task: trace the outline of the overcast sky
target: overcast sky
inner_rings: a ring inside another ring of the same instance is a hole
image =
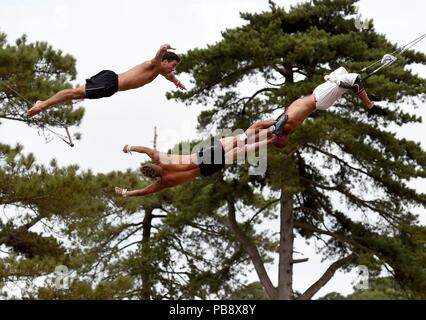
[[[221,39],[221,31],[241,25],[244,21],[239,16],[239,12],[256,12],[268,10],[268,0],[228,0],[142,1],[130,0],[112,1],[100,0],[82,1],[46,0],[42,1],[28,0],[0,0],[0,31],[6,33],[10,44],[23,34],[27,34],[29,42],[46,41],[55,48],[72,55],[77,59],[77,79],[74,84],[83,84],[87,78],[104,69],[110,69],[119,73],[153,57],[162,43],[170,43],[180,54],[196,47],[202,48]],[[124,144],[152,146],[154,126],[158,129],[158,149],[164,151],[178,142],[196,137],[197,116],[204,106],[189,106],[165,98],[165,92],[174,89],[173,85],[160,76],[154,82],[136,90],[120,92],[109,98],[97,100],[85,100],[81,105],[87,108],[80,129],[71,128],[71,132],[82,132],[82,141],[75,141],[75,147],[71,148],[57,138],[47,144],[42,137],[38,136],[37,130],[30,129],[20,123],[3,121],[0,127],[0,142],[13,145],[18,142],[25,146],[24,153],[33,152],[40,163],[47,163],[54,157],[60,166],[77,164],[83,169],[91,169],[96,172],[108,172],[114,170],[136,169],[141,161],[146,160],[143,156],[122,154],[121,150]],[[361,0],[359,5],[361,17],[374,19],[375,27],[378,32],[385,34],[390,41],[402,45],[426,32],[424,17],[426,6],[424,0],[408,0],[373,1]],[[325,271],[330,262],[322,263],[320,255],[315,255],[313,249],[298,241],[296,250],[304,252],[310,259],[308,263],[295,265],[295,290],[303,291]],[[318,293],[317,297],[331,291],[337,291],[346,294],[352,291],[351,281],[354,277],[354,273],[347,275],[340,272]],[[412,125],[398,131],[398,135],[420,142],[426,148],[426,128],[424,124]],[[425,190],[426,182],[418,180],[412,184],[420,190]],[[277,1],[277,5],[288,7],[300,1]],[[414,48],[426,54],[426,40]],[[426,77],[426,67],[414,67],[422,77]],[[186,76],[180,78],[188,88],[192,86]],[[426,117],[426,110],[419,110],[417,114]],[[276,278],[275,270],[271,270],[271,277]]]

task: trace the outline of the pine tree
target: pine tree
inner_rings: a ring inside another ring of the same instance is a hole
[[[353,293],[346,296],[342,296],[341,294],[334,292],[328,294],[323,297],[319,298],[319,300],[405,300],[411,298],[411,294],[409,292],[405,291],[391,278],[377,278],[369,280],[369,288],[365,290],[357,290]]]
[[[12,147],[0,144],[0,207],[11,214],[0,218],[0,245],[3,252],[0,256],[0,284],[5,288],[16,282],[24,298],[101,299],[124,298],[154,299],[202,296],[207,297],[210,293],[208,289],[199,289],[206,278],[217,289],[228,280],[230,272],[237,273],[237,268],[230,270],[229,265],[239,258],[241,252],[236,253],[225,262],[218,258],[215,263],[206,254],[206,248],[218,247],[216,256],[221,257],[222,244],[220,232],[211,231],[205,242],[196,239],[207,227],[194,223],[192,232],[175,233],[181,229],[180,223],[194,222],[183,218],[172,204],[173,192],[166,192],[160,195],[143,199],[121,199],[114,194],[114,186],[123,185],[133,188],[142,187],[150,182],[141,179],[132,172],[93,175],[90,171],[85,172],[74,166],[59,169],[54,158],[49,166],[38,165],[32,154],[24,155],[22,146]],[[78,125],[83,117],[83,108],[73,109],[73,102],[52,109],[29,121],[24,115],[30,103],[38,99],[44,99],[59,90],[71,86],[69,81],[76,79],[75,58],[54,49],[48,44],[43,42],[28,44],[25,35],[18,39],[15,45],[7,45],[5,34],[0,35],[0,117],[10,120],[23,121],[37,129],[58,128],[64,125]],[[55,267],[65,265],[71,272],[70,289],[63,291],[55,287]],[[36,285],[37,280],[44,280],[44,285]]]
[[[315,239],[325,244],[319,249],[326,260],[335,260],[318,280],[296,298],[309,299],[330,280],[339,268],[347,269],[362,264],[376,271],[383,267],[387,267],[396,281],[412,290],[418,296],[423,296],[425,291],[424,248],[425,227],[420,227],[412,209],[426,204],[426,196],[409,187],[406,181],[425,177],[426,154],[419,143],[398,138],[389,128],[423,121],[408,110],[404,103],[413,106],[424,106],[426,81],[404,67],[413,63],[426,64],[425,54],[409,50],[395,64],[369,79],[366,84],[368,91],[382,98],[386,103],[387,115],[374,115],[367,113],[354,96],[348,94],[333,108],[324,112],[316,111],[290,138],[289,144],[284,151],[268,150],[268,170],[264,176],[248,176],[248,166],[232,167],[222,174],[204,180],[202,189],[193,190],[191,186],[186,187],[187,198],[197,202],[200,190],[211,188],[217,203],[209,203],[208,216],[223,216],[235,242],[239,244],[251,261],[264,288],[270,299],[294,299],[292,272],[296,261],[293,257],[293,241],[296,233],[308,241]],[[169,93],[168,97],[190,104],[201,103],[210,107],[199,115],[199,128],[211,128],[213,122],[219,128],[246,128],[255,121],[271,117],[271,113],[288,105],[298,97],[308,94],[323,81],[323,76],[341,65],[355,72],[379,59],[386,53],[393,52],[397,47],[375,31],[373,21],[369,22],[368,29],[360,32],[350,16],[357,13],[354,0],[318,0],[297,5],[288,11],[270,2],[270,11],[259,13],[244,13],[240,16],[247,21],[245,25],[224,31],[221,40],[202,49],[196,48],[184,55],[177,71],[193,77],[194,88],[187,93],[179,92]],[[274,286],[264,267],[276,252],[279,260],[278,285]],[[278,237],[257,231],[254,225],[262,221],[278,221],[280,233]],[[251,80],[261,84],[248,95],[244,89]]]
[[[426,55],[408,50],[399,63],[370,79],[366,88],[387,101],[388,116],[369,115],[350,94],[334,109],[318,112],[291,136],[290,143],[283,152],[268,149],[268,170],[264,176],[248,175],[248,165],[232,166],[224,172],[146,197],[124,199],[113,194],[113,186],[140,188],[150,182],[129,171],[94,175],[75,166],[59,168],[54,161],[48,166],[38,165],[31,154],[23,155],[21,147],[0,146],[0,206],[14,212],[12,217],[2,217],[0,232],[0,282],[2,286],[19,281],[25,298],[52,299],[153,299],[229,298],[310,299],[341,268],[349,269],[362,263],[375,273],[384,266],[389,269],[393,279],[414,298],[425,297],[425,228],[419,225],[411,209],[425,205],[425,196],[407,186],[408,180],[425,176],[426,154],[417,143],[398,138],[387,128],[422,121],[401,107],[404,101],[422,106],[426,81],[403,68],[410,63],[426,64]],[[213,107],[200,115],[199,126],[203,129],[216,122],[219,128],[244,128],[306,94],[322,81],[323,75],[342,64],[350,70],[357,70],[397,47],[375,32],[372,22],[364,32],[359,32],[347,16],[355,13],[355,1],[316,1],[299,5],[287,12],[271,3],[270,11],[254,14],[241,14],[248,23],[241,27],[224,31],[222,41],[203,49],[190,50],[183,58],[179,71],[189,73],[195,81],[195,88],[186,94],[176,93],[168,95],[188,103],[201,102]],[[324,244],[320,251],[325,259],[334,261],[319,281],[300,294],[293,292],[292,270],[298,260],[293,258],[293,239],[296,232],[308,241],[316,239]],[[67,81],[73,79],[73,59],[60,57],[63,65],[45,69],[45,78],[31,73],[24,63],[19,68],[21,82],[8,78],[15,73],[0,71],[3,80],[31,101],[68,86]],[[13,117],[28,109],[24,100],[5,90],[0,104]],[[58,117],[77,125],[83,112],[61,107],[48,112],[44,118],[53,126]],[[68,290],[55,289],[54,268],[64,264],[72,271]],[[274,286],[265,269],[277,255],[279,260],[278,285]],[[32,52],[37,45],[23,45],[19,40],[16,47],[7,47],[3,36],[0,60],[9,49]],[[266,84],[247,97],[240,87],[251,79]],[[259,283],[245,285],[242,279],[251,264],[259,276]],[[279,234],[257,227],[279,225]],[[34,90],[33,83],[39,83],[43,90]],[[42,286],[33,281],[45,277]],[[27,64],[34,66],[38,54]],[[8,111],[13,105],[18,111]]]

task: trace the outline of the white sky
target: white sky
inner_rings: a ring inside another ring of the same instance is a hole
[[[0,31],[6,32],[10,44],[23,34],[27,34],[29,42],[46,41],[56,49],[60,49],[76,58],[78,75],[75,84],[83,84],[85,79],[104,69],[111,69],[118,73],[153,57],[161,44],[170,43],[178,54],[197,47],[204,47],[221,39],[221,31],[241,25],[244,21],[239,18],[239,12],[258,12],[268,10],[268,0],[223,0],[147,1],[75,0],[71,1],[57,0],[36,1],[32,0],[0,0]],[[37,135],[37,131],[15,121],[4,121],[0,126],[0,142],[13,145],[18,142],[24,145],[24,153],[33,152],[40,163],[47,163],[54,157],[60,166],[77,164],[83,169],[91,169],[95,172],[108,172],[114,170],[136,169],[144,157],[124,155],[121,151],[124,144],[152,146],[154,126],[158,129],[158,149],[164,151],[181,141],[196,138],[197,116],[203,106],[188,106],[165,98],[166,91],[172,90],[175,86],[160,77],[152,83],[140,89],[118,93],[109,98],[97,100],[85,100],[81,105],[86,107],[86,114],[79,130],[71,128],[71,132],[82,132],[82,141],[75,141],[75,147],[71,148],[57,138],[46,145],[43,138]],[[426,4],[421,0],[404,1],[400,0],[378,1],[361,0],[358,5],[363,18],[373,18],[377,31],[386,35],[388,39],[402,45],[425,33],[424,15]],[[322,263],[320,256],[315,254],[312,246],[307,246],[298,240],[296,250],[304,252],[311,260],[307,263],[295,265],[295,290],[303,291],[316,280],[329,266],[329,262]],[[331,291],[338,291],[345,294],[353,291],[350,282],[355,278],[353,273],[348,275],[340,272],[314,297],[319,297]],[[419,142],[426,148],[426,128],[424,124],[407,126],[397,134]],[[299,1],[277,0],[276,4],[287,7]],[[425,190],[426,182],[418,180],[412,184],[420,190]],[[426,52],[426,40],[414,47],[419,51]],[[426,78],[426,68],[421,67],[414,69]],[[182,81],[190,88],[189,78],[181,77]],[[426,110],[420,110],[418,114],[426,118]],[[271,270],[271,277],[276,278],[275,270]]]

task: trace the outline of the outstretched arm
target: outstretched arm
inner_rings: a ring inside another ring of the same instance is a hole
[[[177,79],[173,73],[174,72],[172,72],[165,75],[164,76],[165,78],[175,84],[176,86],[177,87],[184,90],[187,90],[185,86]]]
[[[154,59],[156,62],[161,63],[163,56],[168,49],[174,50],[176,50],[169,45],[171,44],[165,44],[161,46],[156,55]]]
[[[165,185],[161,183],[161,180],[159,180],[154,183],[153,183],[142,189],[139,189],[127,191],[127,189],[124,189],[119,187],[115,187],[115,192],[119,195],[124,196],[122,197],[138,196],[142,196],[158,192],[166,187]]]

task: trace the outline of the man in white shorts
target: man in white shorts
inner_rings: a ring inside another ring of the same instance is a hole
[[[278,148],[284,148],[287,143],[289,135],[316,109],[325,110],[334,104],[348,89],[352,89],[370,110],[374,105],[369,99],[363,87],[361,79],[358,74],[347,72],[344,68],[340,68],[326,77],[326,82],[318,86],[311,95],[298,99],[291,104],[286,113],[280,116],[278,120],[263,121],[255,123],[243,134],[236,136],[222,138],[210,146],[202,149],[198,152],[188,155],[167,155],[150,148],[142,146],[124,146],[123,152],[128,153],[135,152],[147,154],[155,163],[142,165],[141,171],[143,175],[157,180],[143,189],[129,190],[119,187],[115,187],[115,192],[124,197],[143,196],[158,192],[164,189],[174,187],[194,179],[199,176],[208,176],[223,169],[226,163],[232,163],[242,154],[249,154],[257,151],[262,146],[272,144]],[[267,130],[267,135],[260,136],[261,130]],[[161,161],[167,158],[170,162]],[[254,140],[249,138],[254,136]]]
[[[350,89],[356,94],[368,109],[377,109],[375,113],[384,114],[385,111],[377,107],[371,102],[365,90],[360,75],[355,73],[348,73],[345,68],[341,67],[324,78],[327,81],[316,87],[311,95],[300,98],[293,102],[287,109],[287,111],[278,118],[278,125],[282,119],[285,123],[277,126],[277,130],[274,131],[275,135],[272,139],[272,144],[278,148],[284,148],[287,143],[289,135],[297,129],[310,114],[316,110],[325,110],[332,106],[342,95]]]

